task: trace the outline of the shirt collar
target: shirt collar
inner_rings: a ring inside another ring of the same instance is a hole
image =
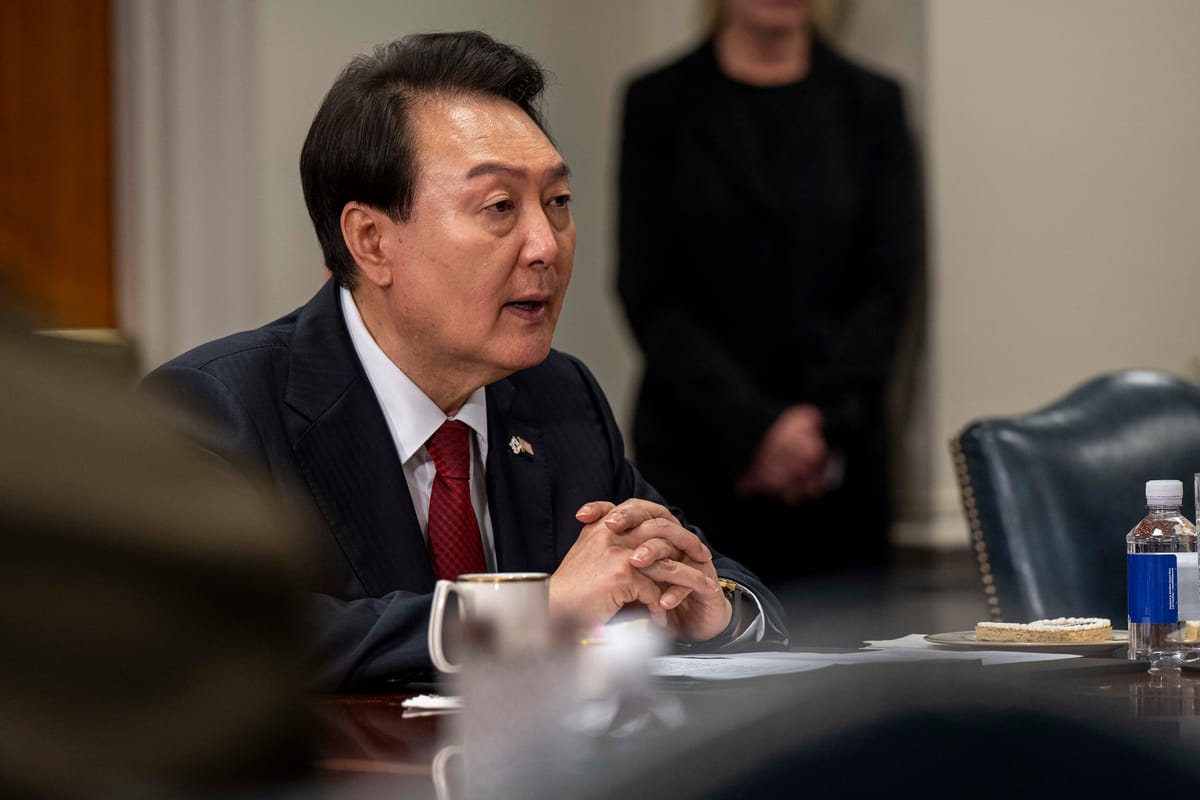
[[[345,287],[339,287],[339,297],[351,342],[382,408],[395,442],[402,463],[407,462],[448,418],[441,410],[382,350],[367,330],[351,294]],[[463,422],[475,432],[482,458],[486,460],[487,444],[486,390],[482,387],[472,393],[454,418]]]

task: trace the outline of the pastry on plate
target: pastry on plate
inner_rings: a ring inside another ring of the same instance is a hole
[[[1072,643],[1109,642],[1113,637],[1111,620],[1102,618],[1062,617],[1054,619],[1037,620],[1029,623],[982,622],[975,624],[976,640],[982,642]]]

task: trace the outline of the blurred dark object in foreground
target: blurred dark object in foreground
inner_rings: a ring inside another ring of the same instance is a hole
[[[107,365],[116,378],[123,378],[131,389],[141,375],[141,356],[135,341],[116,329],[102,328],[61,328],[38,330],[39,335],[61,342],[60,349],[75,354],[79,360],[103,367]]]
[[[295,777],[307,762],[301,623],[296,588],[303,562],[277,510],[219,461],[154,423],[153,413],[131,395],[128,370],[122,362],[96,358],[87,345],[35,336],[0,319],[0,364],[8,384],[0,397],[0,520],[4,556],[0,560],[0,625],[5,641],[0,676],[0,795],[14,797],[170,795],[252,788]]]
[[[728,689],[723,703],[712,703],[708,715],[690,715],[687,728],[625,764],[604,786],[589,783],[583,798],[615,798],[632,796],[686,798],[808,797],[867,798],[886,796],[1001,798],[1059,795],[1065,789],[1078,796],[1135,797],[1151,784],[1165,788],[1192,786],[1200,776],[1195,750],[1153,723],[1129,719],[1127,703],[1115,706],[1070,692],[1043,673],[1000,671],[967,662],[927,662],[827,669],[778,686],[776,691]]]

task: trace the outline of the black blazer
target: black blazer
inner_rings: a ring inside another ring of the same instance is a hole
[[[378,401],[352,346],[334,283],[330,280],[305,306],[271,324],[205,344],[161,366],[145,378],[146,389],[169,396],[188,432],[226,458],[268,471],[284,500],[307,520],[323,571],[313,591],[319,683],[323,688],[362,689],[383,679],[430,667],[426,636],[434,578],[400,463]],[[622,439],[600,387],[578,359],[553,351],[545,362],[487,387],[489,449],[485,473],[499,571],[554,571],[582,528],[573,515],[584,502],[639,497],[666,503],[625,458]],[[717,556],[717,571],[757,592],[768,610],[769,641],[785,641],[782,612],[777,602],[753,575],[735,562]],[[531,443],[534,455],[514,454],[506,443],[516,434]]]
[[[625,96],[619,186],[619,291],[646,362],[633,434],[639,460],[673,466],[682,476],[709,474],[731,494],[737,478],[748,466],[764,434],[787,405],[813,403],[823,411],[831,444],[844,449],[861,430],[874,430],[911,289],[921,262],[921,229],[914,153],[904,118],[900,88],[895,82],[851,64],[817,40],[808,77],[791,88],[759,89],[743,86],[721,73],[709,40],[678,60],[632,81]],[[772,92],[777,103],[775,123],[759,116]]]

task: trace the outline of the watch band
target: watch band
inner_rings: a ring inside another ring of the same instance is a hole
[[[728,600],[732,603],[736,597],[740,586],[734,581],[724,578],[718,578],[717,583],[725,594]]]

